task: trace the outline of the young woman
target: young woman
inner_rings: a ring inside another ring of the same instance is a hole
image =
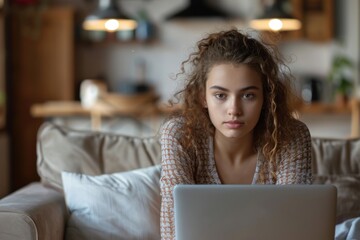
[[[163,125],[161,131],[162,161],[161,190],[162,197],[161,218],[161,239],[175,239],[172,190],[176,184],[311,184],[311,139],[307,126],[293,117],[293,94],[289,83],[291,78],[277,53],[265,44],[237,30],[229,30],[211,34],[198,42],[197,48],[182,65],[182,73],[187,76],[185,86],[177,95],[183,106],[181,112],[174,116]],[[186,64],[190,64],[190,68],[186,68]]]

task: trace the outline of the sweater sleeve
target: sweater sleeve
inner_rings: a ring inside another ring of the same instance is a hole
[[[299,121],[295,121],[293,134],[294,136],[287,146],[281,151],[280,156],[281,158],[277,168],[277,184],[312,184],[312,170],[311,168],[312,164],[311,141],[311,137],[308,129],[306,125]]]
[[[194,184],[193,173],[193,160],[180,144],[178,139],[180,134],[179,123],[171,119],[169,122],[165,123],[161,130],[161,135],[160,142],[161,140],[162,164],[162,169],[160,183],[162,200],[161,205],[160,227],[161,237],[162,240],[169,239],[175,239],[174,209],[173,190],[174,186],[178,184]]]

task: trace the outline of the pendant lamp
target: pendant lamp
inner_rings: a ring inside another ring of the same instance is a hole
[[[263,31],[289,31],[298,30],[302,27],[301,21],[297,19],[290,14],[286,10],[286,4],[290,4],[288,0],[275,0],[271,1],[267,1],[267,4],[265,4],[265,10],[263,14],[259,17],[255,19],[251,20],[250,25],[252,28]]]
[[[117,5],[115,0],[99,0],[98,8],[92,13],[86,17],[83,23],[83,27],[85,30],[96,31],[106,31],[111,32],[125,30],[134,30],[137,26],[137,22],[134,20],[128,17],[124,14],[120,12],[120,10]]]
[[[193,19],[210,18],[228,18],[228,16],[223,12],[215,8],[210,6],[206,1],[202,0],[189,0],[189,5],[185,8],[172,15],[167,17],[166,19],[168,20],[181,19],[190,19],[195,20]]]

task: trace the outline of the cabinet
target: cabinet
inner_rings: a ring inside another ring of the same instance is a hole
[[[304,27],[303,33],[305,38],[312,41],[327,41],[332,39],[334,34],[334,4],[333,0],[303,0],[303,7],[304,17],[303,21]]]
[[[11,190],[17,189],[28,183],[38,179],[36,168],[36,136],[38,129],[42,122],[40,119],[33,118],[30,113],[30,108],[32,104],[55,100],[74,100],[74,43],[73,39],[74,17],[74,10],[70,7],[49,7],[44,10],[38,11],[23,22],[19,16],[20,12],[12,12],[9,19],[9,52],[11,59],[9,66],[9,74],[7,82],[9,91],[8,96],[9,120],[7,124],[10,136],[11,186]],[[30,23],[29,18],[36,18],[40,21],[37,26],[26,24]]]

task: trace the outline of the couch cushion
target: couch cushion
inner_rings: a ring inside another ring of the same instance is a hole
[[[336,219],[337,223],[343,222],[345,220],[350,219],[356,217],[360,217],[360,175],[349,175],[345,176],[335,175],[330,176],[314,176],[314,184],[333,184],[337,189],[337,214]]]
[[[312,144],[313,164],[312,168],[314,175],[319,175],[323,176],[336,175],[360,174],[360,139],[336,139],[316,138],[312,138]]]
[[[46,122],[40,127],[37,138],[37,170],[42,182],[55,188],[62,189],[61,172],[63,171],[81,173],[92,175],[98,175],[108,173],[118,172],[151,166],[160,163],[161,159],[160,143],[157,138],[140,138],[102,132],[98,132],[81,130],[76,130],[60,126],[50,122]]]
[[[97,176],[90,176],[82,174],[63,172],[64,191],[67,205],[70,211],[70,217],[67,223],[66,234],[66,239],[91,239],[95,240],[110,239],[160,239],[160,208],[161,202],[159,181],[160,179],[160,165],[119,173],[109,174]]]

